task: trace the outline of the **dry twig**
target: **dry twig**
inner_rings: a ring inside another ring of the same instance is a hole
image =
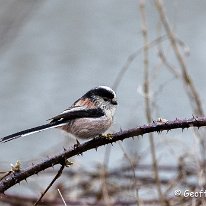
[[[194,118],[181,120],[177,119],[173,121],[167,121],[163,122],[155,121],[153,123],[135,128],[118,132],[112,134],[112,138],[109,139],[100,137],[95,138],[91,140],[72,149],[65,151],[60,154],[50,158],[44,161],[34,164],[27,168],[23,170],[23,169],[18,172],[13,172],[0,181],[0,192],[3,193],[8,189],[13,186],[29,177],[55,165],[60,164],[66,159],[75,156],[92,149],[96,149],[101,146],[115,142],[120,140],[122,141],[127,138],[138,136],[153,132],[158,132],[173,130],[179,128],[183,128],[181,129],[192,127],[197,127],[197,128],[201,127],[206,126],[206,117],[192,117]]]

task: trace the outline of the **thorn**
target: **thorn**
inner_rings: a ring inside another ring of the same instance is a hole
[[[198,118],[193,115],[193,119],[196,121],[198,121]]]
[[[26,177],[25,179],[26,183],[28,183]]]
[[[78,139],[76,139],[76,142],[79,147],[80,143],[78,140]]]
[[[159,117],[157,120],[157,124],[166,124],[168,121],[169,120]]]
[[[63,150],[66,151],[66,148],[64,147],[63,146]]]
[[[74,148],[72,149],[76,149],[81,145],[79,141],[76,139],[76,144],[74,144]]]

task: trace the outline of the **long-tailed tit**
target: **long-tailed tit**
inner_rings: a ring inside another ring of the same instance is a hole
[[[90,90],[80,98],[76,101],[75,101],[73,105],[61,113],[61,114],[51,118],[49,123],[36,127],[15,133],[4,137],[0,139],[0,142],[5,142],[21,137],[25,136],[45,130],[51,128],[59,128],[73,135],[77,138],[83,139],[87,139],[92,138],[105,132],[111,125],[113,121],[113,117],[116,109],[117,103],[116,95],[114,91],[110,88],[106,86],[99,86]]]

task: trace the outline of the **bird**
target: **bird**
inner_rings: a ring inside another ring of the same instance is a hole
[[[28,129],[0,138],[0,142],[4,143],[15,139],[33,134],[39,132],[52,128],[59,128],[72,135],[76,137],[77,141],[80,139],[85,139],[85,140],[93,138],[99,135],[101,135],[109,129],[113,122],[113,118],[116,110],[117,104],[117,99],[116,94],[110,87],[106,86],[98,86],[93,88],[87,92],[81,97],[72,104],[69,108],[65,110],[60,114],[48,119],[49,123],[39,126]]]

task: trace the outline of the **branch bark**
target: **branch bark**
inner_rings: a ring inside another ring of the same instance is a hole
[[[97,137],[85,143],[73,148],[69,150],[65,150],[61,153],[48,159],[47,159],[36,164],[33,164],[29,167],[25,169],[22,169],[18,172],[12,172],[0,181],[0,193],[4,193],[8,189],[20,182],[27,179],[27,178],[55,165],[61,164],[67,159],[75,156],[92,149],[96,149],[101,146],[104,145],[116,142],[121,140],[122,141],[127,138],[138,136],[153,132],[157,132],[159,133],[163,131],[167,131],[176,129],[180,128],[183,129],[193,127],[197,127],[197,128],[201,127],[206,126],[206,117],[193,117],[189,119],[177,119],[173,121],[167,121],[163,119],[159,119],[159,120],[152,123],[127,130],[117,132],[110,135],[109,134],[109,138]]]

